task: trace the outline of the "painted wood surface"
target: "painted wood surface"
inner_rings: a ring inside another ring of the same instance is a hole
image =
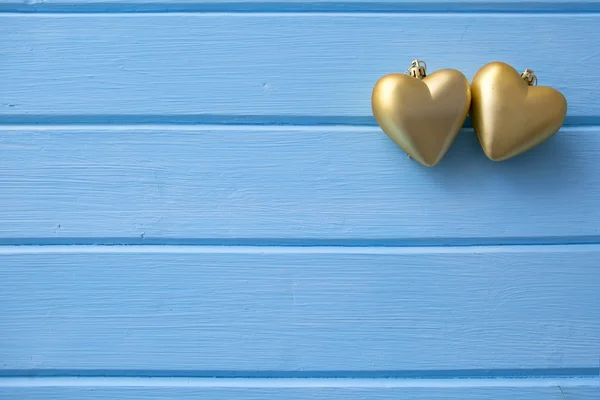
[[[332,244],[447,244],[572,243],[597,241],[600,224],[600,169],[597,156],[600,152],[600,132],[596,127],[564,128],[552,141],[521,157],[505,163],[493,163],[486,159],[471,129],[463,132],[439,168],[425,169],[406,157],[378,128],[364,127],[79,127],[5,127],[0,130],[0,221],[0,238],[4,244],[69,243],[111,243]]]
[[[550,368],[589,368],[597,375],[600,350],[600,310],[598,303],[600,246],[522,246],[430,248],[327,248],[162,246],[104,247],[0,247],[0,320],[5,321],[0,349],[3,358],[0,370],[106,370],[221,371],[363,371]]]
[[[566,13],[599,12],[600,8],[598,0],[555,0],[535,1],[513,0],[488,1],[484,0],[440,0],[436,1],[422,0],[315,0],[311,1],[301,0],[243,0],[234,2],[225,0],[88,0],[0,0],[0,12],[35,13],[98,13],[117,12],[121,13],[174,12],[252,12],[341,12],[345,13],[362,12],[472,12],[492,12],[515,13],[533,12],[538,13]]]
[[[600,51],[600,1],[566,1],[317,1],[0,0],[0,399],[282,399],[522,399],[591,400],[600,398],[600,174],[597,155],[600,151]],[[410,160],[375,126],[369,104],[372,85],[382,74],[403,70],[414,57],[426,60],[430,69],[459,68],[470,79],[479,67],[496,59],[536,71],[542,84],[559,88],[570,102],[566,125],[554,139],[526,155],[499,164],[486,160],[468,124],[440,166],[426,170]]]
[[[0,72],[3,77],[2,121],[25,123],[95,123],[112,120],[121,123],[181,122],[196,123],[219,122],[319,124],[323,123],[372,124],[370,96],[373,85],[380,76],[391,72],[404,71],[415,56],[427,60],[430,71],[444,68],[458,68],[470,79],[478,68],[491,61],[502,60],[520,69],[531,68],[537,73],[541,84],[553,86],[562,91],[569,101],[568,124],[598,122],[600,111],[597,89],[600,85],[600,53],[592,46],[579,43],[600,43],[600,14],[473,14],[311,14],[182,14],[36,15],[0,14],[0,36],[8,38],[2,45],[3,55]],[[584,80],[575,72],[579,67],[585,69]]]
[[[209,400],[233,399],[244,400],[278,400],[282,398],[293,400],[362,400],[433,399],[440,398],[452,400],[502,400],[509,399],[532,400],[563,400],[568,399],[597,400],[600,392],[591,381],[552,380],[550,385],[539,387],[530,380],[514,383],[510,386],[504,388],[501,383],[493,383],[488,387],[470,387],[466,384],[447,384],[442,387],[427,387],[425,382],[422,387],[396,387],[388,382],[375,382],[375,387],[361,387],[353,381],[338,381],[346,386],[323,387],[323,383],[317,383],[316,387],[310,387],[311,382],[301,381],[298,388],[271,382],[265,387],[243,387],[244,381],[234,387],[225,387],[220,383],[214,383],[214,387],[194,387],[195,380],[185,379],[180,383],[172,383],[173,380],[136,380],[150,387],[139,387],[133,382],[120,387],[116,385],[103,386],[101,381],[66,382],[65,386],[57,386],[52,382],[49,387],[5,387],[0,377],[0,399],[11,400],[18,398],[25,398],[29,400],[101,400],[118,398],[125,400],[164,400],[168,399],[195,400],[199,398]],[[32,385],[31,380],[24,384]]]

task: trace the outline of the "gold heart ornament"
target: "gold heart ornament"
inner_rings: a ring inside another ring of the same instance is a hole
[[[505,160],[528,151],[549,139],[558,132],[564,121],[567,111],[567,102],[563,94],[552,88],[544,86],[534,86],[537,82],[537,78],[531,69],[520,74],[510,65],[500,62],[492,62],[482,67],[474,76],[471,85],[472,100],[470,114],[473,126],[484,152],[489,159],[496,161]]]
[[[413,159],[426,166],[434,166],[443,158],[459,132],[465,120],[469,110],[471,99],[470,87],[467,78],[459,71],[452,69],[439,70],[427,76],[425,62],[414,60],[407,73],[392,73],[379,78],[373,89],[371,103],[374,116],[381,129],[388,136]]]

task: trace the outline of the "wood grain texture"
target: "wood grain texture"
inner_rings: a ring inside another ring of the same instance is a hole
[[[596,0],[583,0],[579,1],[563,0],[530,1],[508,0],[487,1],[483,0],[440,0],[436,1],[424,0],[318,0],[314,1],[298,0],[243,0],[239,1],[223,0],[61,0],[0,0],[0,12],[35,13],[144,13],[197,12],[234,12],[238,13],[273,12],[342,12],[346,13],[361,12],[379,13],[386,12],[459,12],[463,13],[486,12],[521,13],[525,12],[546,13],[576,13],[600,11],[600,2]]]
[[[303,0],[245,0],[239,1],[219,0],[91,0],[0,0],[0,12],[34,13],[135,13],[208,12],[248,13],[265,12],[342,12],[346,13],[367,12],[373,13],[398,12],[457,12],[461,13],[488,12],[517,13],[529,12],[542,13],[576,13],[600,11],[600,3],[596,0],[583,0],[579,1],[565,0],[530,1],[506,0],[493,1],[477,0],[446,0],[432,1],[410,0],[348,0],[344,1],[328,0],[307,1]]]
[[[509,399],[532,400],[597,400],[600,393],[598,387],[593,385],[583,386],[568,383],[545,387],[529,387],[515,383],[515,387],[446,387],[388,388],[383,381],[380,388],[358,388],[354,387],[338,388],[280,388],[275,382],[272,387],[260,388],[244,387],[228,388],[184,387],[128,387],[100,387],[92,385],[77,387],[0,387],[0,399],[7,400],[21,399],[34,400],[103,400],[107,399],[138,400],[194,400],[198,399],[211,400],[231,399],[240,400],[278,400],[284,398],[291,400],[363,400],[431,399],[440,398],[451,400],[504,400]]]
[[[500,60],[513,65],[518,69],[531,68],[537,72],[541,84],[555,87],[565,94],[569,102],[568,119],[600,117],[596,88],[600,86],[600,54],[593,45],[600,42],[600,15],[596,14],[417,14],[270,14],[181,14],[45,15],[0,14],[0,37],[8,38],[1,43],[0,83],[3,93],[0,121],[25,121],[38,115],[71,116],[68,122],[77,122],[77,115],[99,115],[110,121],[110,115],[134,115],[143,120],[153,115],[164,116],[220,116],[224,118],[242,115],[269,117],[307,118],[362,117],[371,122],[370,96],[373,85],[380,76],[395,71],[404,71],[413,58],[418,57],[427,61],[431,71],[443,68],[458,68],[470,79],[478,68],[491,61]],[[585,68],[585,79],[573,79],[573,68]]]
[[[333,400],[450,399],[595,400],[600,398],[600,208],[600,104],[597,100],[600,83],[600,0],[565,1],[403,0],[230,1],[224,0],[0,0],[0,269],[0,399],[57,400],[131,399]],[[481,65],[497,60],[537,71],[541,83],[561,90],[570,102],[566,125],[555,139],[525,155],[501,164],[487,161],[471,130],[465,129],[438,168],[428,170],[408,159],[373,123],[370,106],[371,88],[381,75],[402,70],[416,57],[427,60],[429,69],[458,68],[470,79]]]
[[[596,128],[564,128],[555,138],[531,152],[504,163],[493,163],[484,156],[472,130],[463,132],[437,169],[424,168],[406,157],[377,127],[154,127],[45,127],[33,128],[5,127],[0,130],[0,237],[3,243],[34,243],[56,240],[66,244],[78,240],[125,243],[151,243],[152,239],[184,244],[186,239],[222,242],[241,240],[312,244],[340,240],[345,244],[432,244],[563,242],[597,241],[600,222],[600,191],[600,172],[597,156],[600,152],[600,131]]]
[[[4,247],[0,255],[0,319],[2,326],[0,370],[77,370],[164,371],[202,371],[209,376],[220,371],[361,371],[546,368],[597,368],[600,351],[600,302],[599,245],[556,246],[424,248],[269,248],[137,246],[129,247]]]

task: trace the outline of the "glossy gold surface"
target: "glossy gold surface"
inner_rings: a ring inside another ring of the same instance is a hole
[[[542,86],[529,86],[524,77],[509,65],[498,61],[486,65],[477,72],[472,80],[471,89],[472,98],[470,116],[482,147],[488,158],[495,161],[502,161],[526,152],[547,140],[557,133],[565,120],[567,109],[567,101],[561,93],[553,88]]]
[[[421,79],[398,73],[385,75],[375,84],[372,94],[372,110],[375,118],[382,130],[413,159],[426,166],[434,166],[442,159],[459,132],[468,113],[471,97],[468,80],[461,72],[451,69],[437,71]]]

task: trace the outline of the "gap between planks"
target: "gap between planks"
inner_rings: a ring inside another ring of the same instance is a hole
[[[558,368],[475,369],[417,370],[327,370],[323,371],[313,370],[295,370],[291,371],[281,370],[138,370],[127,369],[123,370],[111,369],[102,370],[88,369],[83,370],[79,369],[72,370],[66,369],[0,369],[0,378],[109,378],[181,378],[226,379],[351,379],[375,380],[386,379],[423,379],[436,380],[459,379],[540,379],[600,377],[600,357],[598,368],[593,367],[571,368],[566,367]]]
[[[266,246],[230,245],[225,246],[213,245],[44,245],[0,245],[0,255],[37,254],[123,254],[127,253],[160,254],[380,254],[384,255],[405,254],[464,254],[479,253],[538,252],[548,253],[557,252],[563,252],[567,249],[571,252],[600,252],[600,244],[570,244],[566,245],[504,245],[462,246],[411,246],[401,247],[371,246],[357,247],[343,246]]]
[[[528,378],[513,379],[509,378],[479,379],[409,379],[387,378],[380,379],[346,378],[212,378],[148,377],[0,377],[0,387],[6,388],[11,387],[185,387],[208,388],[474,388],[497,387],[520,387],[527,388],[558,387],[562,386],[569,387],[600,387],[599,377]]]
[[[226,126],[267,127],[309,127],[313,128],[328,127],[344,127],[363,128],[368,127],[379,128],[374,118],[369,116],[319,116],[251,115],[139,115],[9,115],[0,115],[0,130],[14,129],[15,127],[32,129],[33,128],[40,129],[65,128],[74,126],[80,128],[103,128],[112,127],[121,129],[126,128],[132,129],[137,126],[148,127],[156,126],[165,127],[187,127],[197,129],[204,127]],[[600,116],[567,116],[562,127],[600,127]],[[472,129],[470,118],[466,118],[464,128]]]
[[[124,132],[136,131],[161,132],[172,130],[188,132],[240,131],[242,129],[249,132],[279,132],[283,130],[291,132],[301,132],[309,134],[328,133],[335,131],[358,133],[383,133],[377,125],[347,124],[326,123],[322,124],[264,123],[225,123],[221,124],[215,123],[180,124],[176,123],[154,123],[92,124],[2,124],[2,116],[0,116],[0,132],[30,131],[43,132],[76,132],[101,131]],[[600,129],[600,124],[569,124],[565,123],[557,135],[568,130],[570,131],[575,129],[579,132],[590,132],[597,133]],[[473,128],[466,124],[461,131],[473,133]]]

